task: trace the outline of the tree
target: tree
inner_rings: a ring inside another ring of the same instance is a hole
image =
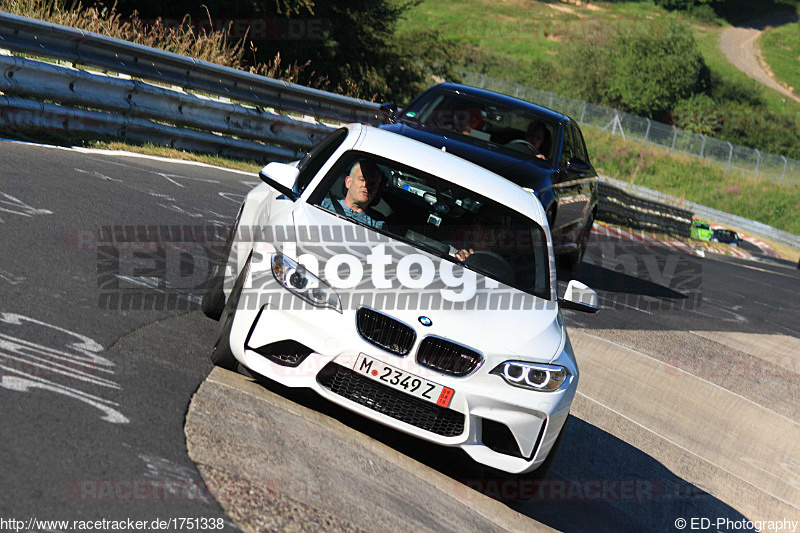
[[[609,83],[609,99],[631,113],[652,117],[664,116],[679,101],[704,90],[707,85],[708,71],[689,26],[672,15],[661,19],[658,24],[629,27],[612,41],[608,53],[613,69],[613,74]]]
[[[617,26],[613,32],[598,32],[573,42],[559,61],[563,81],[560,89],[570,95],[597,103],[616,107],[628,112],[652,118],[662,118],[679,102],[705,90],[708,86],[709,74],[689,26],[671,14],[646,24],[640,23]]]

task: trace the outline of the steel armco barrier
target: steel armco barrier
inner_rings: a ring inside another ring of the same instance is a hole
[[[599,182],[599,205],[597,215],[598,220],[635,228],[689,237],[693,214],[693,212],[655,201],[644,199],[627,193],[622,190],[607,183]]]
[[[379,123],[383,118],[379,104],[293,84],[110,37],[78,29],[0,12],[0,47],[37,56],[50,57],[76,64],[91,66],[172,85],[186,89],[225,97],[265,107],[304,114],[333,121]]]
[[[289,160],[298,158],[321,138],[332,126],[318,121],[380,123],[385,116],[379,104],[288,83],[86,31],[0,12],[0,48],[102,69],[121,75],[115,76],[13,56],[0,56],[0,89],[7,97],[0,99],[0,124],[8,129],[52,129],[66,131],[88,131],[140,141],[149,141],[181,149],[196,150],[265,161],[269,159]],[[169,85],[165,87],[130,79],[131,76]],[[281,113],[268,112],[263,108],[271,108]]]

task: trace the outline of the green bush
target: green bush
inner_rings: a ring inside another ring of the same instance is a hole
[[[679,102],[706,89],[709,84],[709,74],[690,27],[675,16],[669,15],[647,24],[627,25],[614,34],[588,35],[569,44],[561,64],[564,82],[562,88],[572,96],[616,107],[631,113],[652,118],[662,118]]]
[[[673,16],[663,18],[659,27],[648,25],[632,29],[616,38],[611,51],[614,68],[609,89],[611,99],[616,101],[628,111],[638,115],[657,117],[672,109],[677,102],[703,90],[707,85],[708,72],[690,27]]]

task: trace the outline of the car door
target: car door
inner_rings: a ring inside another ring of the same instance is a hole
[[[593,209],[594,198],[593,189],[596,185],[597,178],[596,173],[590,164],[583,137],[578,127],[570,121],[566,121],[563,126],[563,147],[556,174],[554,186],[558,199],[558,207],[554,232],[558,236],[555,245],[563,251],[567,251],[571,244],[576,242]]]

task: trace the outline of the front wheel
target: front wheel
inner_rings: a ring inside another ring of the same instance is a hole
[[[248,258],[231,291],[230,296],[221,313],[221,319],[217,327],[214,344],[211,355],[212,362],[217,366],[230,370],[235,370],[237,363],[230,346],[230,337],[235,314],[243,289],[245,279],[249,270],[250,262]]]
[[[203,296],[201,307],[204,314],[209,318],[215,320],[219,320],[224,309],[225,304],[225,300],[223,288],[224,278],[222,274],[224,271],[223,265],[218,265],[216,269],[215,273],[210,282],[209,286]]]

